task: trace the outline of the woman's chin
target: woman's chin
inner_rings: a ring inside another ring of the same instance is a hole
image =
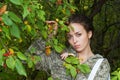
[[[78,52],[81,52],[83,50],[79,49],[75,49],[77,53]]]

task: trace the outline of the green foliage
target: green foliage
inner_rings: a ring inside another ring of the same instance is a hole
[[[10,0],[13,4],[20,5],[22,5],[23,1],[24,0]]]
[[[65,42],[66,44],[66,38],[65,33],[70,30],[64,25],[64,24],[69,16],[73,13],[77,12],[86,14],[90,16],[92,12],[96,12],[98,11],[94,11],[96,8],[99,9],[99,4],[97,7],[93,4],[96,4],[98,0],[94,1],[96,0],[61,0],[63,2],[59,2],[60,0],[2,0],[0,3],[0,33],[0,65],[1,69],[5,72],[3,72],[4,75],[0,74],[0,79],[7,80],[8,80],[10,76],[11,80],[15,80],[17,78],[15,77],[11,77],[10,73],[17,71],[20,75],[12,74],[18,76],[22,75],[28,77],[27,74],[31,73],[26,70],[26,69],[30,68],[34,69],[35,64],[40,60],[40,57],[32,55],[35,53],[35,49],[32,49],[28,55],[25,54],[27,49],[33,41],[40,37],[44,38],[46,42],[46,45],[49,45],[59,53],[61,53],[64,49],[66,47]],[[95,29],[95,38],[92,45],[92,46],[96,48],[93,49],[95,53],[101,53],[107,57],[111,56],[110,57],[114,62],[112,68],[112,72],[115,68],[120,67],[119,62],[119,51],[120,53],[119,40],[120,42],[119,33],[120,29],[118,24],[120,20],[119,15],[120,17],[119,11],[120,7],[119,4],[119,0],[108,0],[101,8],[97,15],[95,15],[93,19],[92,18]],[[78,65],[78,63],[77,59],[71,58],[66,61],[66,67],[69,74],[70,72],[73,78],[77,75],[76,70],[76,69],[80,69],[80,71],[84,73],[89,72],[89,71],[88,67],[84,64],[82,65]],[[55,34],[50,40],[48,35],[54,32],[53,27],[50,31],[48,23],[47,26],[45,22],[49,20],[53,20],[57,22],[58,24],[58,29],[56,37]],[[13,49],[13,54],[8,54],[9,52],[9,48]],[[20,69],[17,65],[21,65],[20,66]],[[7,8],[4,8],[6,4]],[[3,67],[5,67],[5,71],[4,69]],[[20,72],[21,67],[22,70]],[[118,58],[113,58],[116,57]],[[7,67],[4,66],[6,65]]]
[[[14,70],[16,62],[15,61],[13,57],[11,56],[7,58],[9,59],[6,60],[6,63],[8,67],[9,68],[13,70]]]
[[[53,80],[53,78],[51,77],[49,77],[48,80]]]
[[[16,61],[16,62],[15,66],[17,71],[20,75],[25,75],[23,76],[27,77],[27,75],[22,63],[21,62],[19,59],[14,60]]]
[[[68,75],[69,73],[75,80],[76,75],[80,73],[79,72],[86,74],[90,72],[90,67],[88,65],[84,64],[80,64],[79,59],[75,57],[71,56],[70,56],[66,58],[64,64],[63,64],[65,67]]]
[[[118,69],[111,73],[112,78],[110,79],[113,80],[120,80],[120,68],[118,68]]]
[[[26,56],[22,53],[21,52],[17,52],[17,57],[22,60],[27,60]]]
[[[0,66],[4,65],[3,64],[3,55],[5,52],[5,50],[3,49],[1,50],[0,51]]]

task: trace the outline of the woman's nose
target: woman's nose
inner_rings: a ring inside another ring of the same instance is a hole
[[[74,35],[73,40],[74,44],[76,44],[77,40],[77,39]]]

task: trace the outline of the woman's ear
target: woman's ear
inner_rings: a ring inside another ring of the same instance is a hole
[[[88,35],[89,40],[92,36],[92,31],[89,31],[88,34]]]

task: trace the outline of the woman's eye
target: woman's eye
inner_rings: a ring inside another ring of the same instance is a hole
[[[70,39],[73,37],[70,35],[68,35],[67,38]]]
[[[77,33],[76,36],[79,37],[83,34],[80,33]]]

